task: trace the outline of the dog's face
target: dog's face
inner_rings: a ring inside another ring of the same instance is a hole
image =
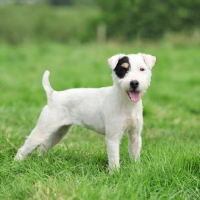
[[[154,66],[156,61],[156,57],[146,54],[139,53],[137,54],[129,54],[131,55],[119,54],[115,55],[108,59],[108,62],[113,71],[112,74],[114,82],[119,87],[126,92],[128,97],[133,101],[138,101],[146,90],[150,84],[151,76],[151,70],[153,66]]]

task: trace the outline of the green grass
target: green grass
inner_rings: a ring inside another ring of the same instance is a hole
[[[96,37],[97,22],[100,16],[100,10],[94,6],[90,7],[86,6],[60,6],[56,7],[45,4],[8,4],[2,5],[1,3],[0,8],[0,42],[6,42],[12,44],[18,44],[30,42],[36,43],[40,44],[48,41],[52,41],[60,43],[77,43],[89,41],[94,41]]]
[[[38,46],[31,44],[25,44],[21,46],[0,45],[0,114],[1,118],[0,129],[0,199],[43,199],[53,200],[70,199],[114,199],[129,199],[133,200],[144,199],[200,199],[200,125],[199,121],[200,115],[200,81],[199,77],[200,71],[199,65],[200,61],[199,48],[194,46],[146,45],[119,46],[115,44],[104,46],[91,45],[79,46],[73,46],[53,44],[45,44]],[[119,172],[112,175],[108,173],[106,148],[105,146],[104,137],[89,130],[80,127],[74,126],[67,138],[60,143],[41,158],[37,157],[37,150],[23,162],[14,162],[13,159],[17,150],[22,144],[34,126],[40,112],[47,100],[41,84],[41,79],[45,69],[49,69],[51,73],[50,80],[54,89],[61,90],[73,87],[98,87],[112,85],[111,70],[107,64],[107,58],[119,52],[124,53],[144,52],[157,56],[157,63],[153,69],[152,84],[143,98],[144,114],[143,145],[140,162],[136,163],[129,161],[127,146],[128,140],[126,134],[123,138],[121,145],[121,167]]]

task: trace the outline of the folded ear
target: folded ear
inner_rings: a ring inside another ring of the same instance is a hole
[[[152,69],[153,65],[154,66],[156,61],[156,57],[148,54],[139,53],[143,58],[144,61],[149,68]]]
[[[117,54],[113,56],[108,59],[108,63],[112,70],[113,69],[114,70],[119,60],[120,59],[126,55],[124,54]]]

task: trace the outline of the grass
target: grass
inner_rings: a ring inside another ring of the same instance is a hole
[[[95,39],[96,33],[96,29],[97,25],[95,22],[99,19],[100,15],[100,11],[97,7],[79,6],[52,6],[45,4],[3,4],[5,5],[0,4],[0,42],[5,42],[12,44],[19,44],[23,43],[32,42],[40,44],[48,41],[52,41],[60,43],[78,43],[82,42],[91,41]]]
[[[46,199],[51,200],[76,199],[134,199],[200,199],[200,157],[199,153],[200,145],[200,125],[199,121],[200,113],[199,65],[200,61],[198,46],[143,45],[137,44],[132,46],[128,45],[119,46],[115,44],[104,46],[90,45],[78,46],[74,45],[43,44],[39,46],[32,44],[26,44],[19,46],[12,46],[4,44],[0,46],[0,114],[1,118],[0,131],[0,199]],[[143,146],[139,163],[130,162],[127,151],[128,136],[124,136],[121,145],[121,165],[120,172],[112,175],[108,174],[107,159],[104,137],[84,128],[74,126],[67,138],[39,159],[36,151],[23,162],[14,162],[13,159],[17,150],[23,143],[25,138],[33,128],[40,112],[47,100],[41,84],[42,73],[48,68],[51,72],[50,80],[54,89],[61,90],[73,87],[100,87],[112,84],[111,71],[107,64],[107,57],[120,52],[124,53],[145,52],[157,56],[157,63],[153,69],[152,84],[143,98],[144,112]]]

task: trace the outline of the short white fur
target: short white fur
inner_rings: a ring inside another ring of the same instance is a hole
[[[108,156],[109,168],[119,168],[119,151],[120,141],[124,132],[127,132],[129,136],[129,154],[131,159],[139,159],[142,142],[141,135],[143,123],[143,119],[142,110],[143,110],[141,97],[136,101],[131,100],[128,94],[132,89],[129,84],[133,80],[137,80],[139,83],[137,90],[142,95],[146,90],[150,84],[151,74],[151,70],[156,61],[156,57],[149,55],[140,53],[138,54],[129,54],[131,55],[119,54],[115,55],[108,59],[108,63],[112,70],[113,86],[96,89],[90,88],[70,89],[63,91],[56,91],[51,88],[49,81],[49,71],[45,71],[43,78],[43,86],[47,95],[47,105],[45,105],[40,115],[36,125],[22,147],[18,151],[15,157],[15,160],[22,160],[36,148],[40,145],[40,151],[39,156],[43,155],[45,151],[51,148],[59,142],[67,133],[73,124],[79,125],[96,131],[105,135]],[[119,78],[116,74],[114,70],[119,60],[125,56],[127,56],[131,67],[123,78]],[[144,69],[142,72],[140,68]]]

